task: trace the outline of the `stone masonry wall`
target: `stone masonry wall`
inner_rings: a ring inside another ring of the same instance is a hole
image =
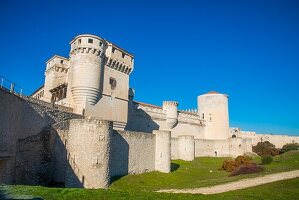
[[[146,172],[155,170],[155,135],[146,133],[127,131],[117,131],[113,130],[112,141],[111,164],[110,168],[111,176],[120,176],[128,174],[134,174]]]
[[[46,127],[37,135],[31,136],[24,139],[20,139],[18,142],[17,149],[15,171],[15,178],[14,182],[18,184],[41,185],[48,185],[52,182],[53,168],[54,161],[52,149],[54,141],[53,132],[51,132],[51,127]]]
[[[66,171],[65,186],[68,187],[100,188],[104,188],[108,187],[110,180],[110,170],[109,166],[111,162],[110,161],[111,146],[112,126],[111,122],[95,119],[74,119],[70,121],[66,145],[68,162],[67,164]]]
[[[195,140],[195,156],[198,157],[206,156],[217,157],[235,157],[239,155],[243,155],[245,153],[252,152],[251,148],[252,142],[250,139],[244,140],[246,139],[238,138],[231,138],[227,140]]]
[[[46,127],[55,123],[63,121],[68,119],[75,118],[82,118],[82,116],[71,113],[63,112],[57,109],[50,108],[47,106],[38,104],[37,102],[31,102],[30,100],[20,97],[5,90],[0,88],[0,155],[0,159],[3,164],[4,161],[5,168],[1,168],[0,173],[0,182],[9,184],[14,183],[15,179],[18,180],[20,179],[15,176],[16,171],[15,171],[17,151],[18,141],[32,136],[37,135]],[[34,140],[33,144],[38,141]],[[30,143],[30,140],[27,141]]]

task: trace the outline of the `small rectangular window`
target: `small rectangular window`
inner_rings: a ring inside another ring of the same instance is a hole
[[[122,58],[126,57],[125,56],[125,53],[122,53]]]
[[[101,43],[100,41],[99,46],[102,46],[102,42]]]
[[[61,60],[60,63],[63,64],[63,60]]]
[[[116,52],[115,51],[115,48],[113,46],[112,48],[112,53]]]
[[[93,43],[93,39],[88,39],[88,43]]]
[[[78,42],[78,44],[81,44],[81,39],[79,39]]]
[[[109,82],[111,86],[111,89],[115,89],[116,85],[116,79],[111,77],[110,78]]]

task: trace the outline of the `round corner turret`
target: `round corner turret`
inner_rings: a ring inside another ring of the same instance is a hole
[[[167,127],[170,129],[174,128],[177,125],[178,121],[178,102],[174,101],[164,101],[163,104],[163,109],[166,113],[166,119]]]
[[[88,34],[85,34],[76,36],[70,43],[71,47],[70,54],[71,88],[72,96],[75,103],[80,106],[85,107],[86,102],[90,105],[95,105],[98,101],[100,99],[102,87],[103,69],[105,61],[104,57],[107,44],[105,40],[97,36]]]

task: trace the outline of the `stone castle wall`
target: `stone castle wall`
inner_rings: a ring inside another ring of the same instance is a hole
[[[116,176],[120,176],[130,174],[135,174],[147,172],[155,170],[155,148],[156,144],[155,139],[155,135],[147,133],[126,131],[118,131],[114,130],[112,136],[111,166],[110,168],[111,172],[111,177]]]
[[[53,150],[54,136],[51,132],[51,127],[45,127],[39,134],[27,137],[28,138],[20,139],[18,140],[16,156],[15,157],[15,169],[14,182],[20,184],[37,185],[35,184],[42,185],[47,185],[51,184],[54,170],[53,154]]]
[[[250,134],[250,137],[241,138],[238,134],[236,138],[231,138],[224,140],[205,140],[198,130],[203,129],[205,122],[194,113],[178,111],[177,124],[170,130],[156,130],[167,127],[167,115],[161,107],[146,105],[135,104],[134,116],[137,121],[139,115],[144,123],[141,125],[149,128],[147,131],[152,133],[113,130],[112,122],[104,121],[96,118],[84,119],[79,115],[72,114],[49,108],[46,104],[40,104],[36,101],[32,102],[28,99],[21,98],[8,92],[0,90],[0,99],[3,106],[0,115],[1,122],[0,130],[2,135],[0,156],[1,162],[6,164],[0,171],[1,183],[40,184],[46,185],[53,184],[59,184],[68,187],[105,188],[109,185],[112,177],[149,172],[154,170],[166,173],[171,172],[171,159],[180,159],[188,161],[192,161],[195,157],[208,156],[234,157],[251,151],[252,144],[256,143],[252,138],[259,136]],[[157,124],[157,126],[147,126],[147,123]],[[287,142],[291,139],[287,137],[283,142]],[[273,136],[277,140],[282,138]],[[133,125],[137,127],[138,121]],[[11,125],[14,120],[15,126]]]
[[[283,146],[284,145],[290,143],[299,143],[299,137],[297,136],[280,135],[262,134],[256,134],[252,136],[247,137],[246,134],[243,134],[243,138],[251,138],[253,142],[253,145],[255,145],[259,142],[264,141],[268,141],[275,145],[276,148],[282,148]]]
[[[36,148],[27,148],[26,145],[30,140],[33,143],[37,143],[41,142],[39,134],[48,126],[64,120],[75,118],[80,118],[83,116],[70,113],[64,112],[54,108],[50,108],[48,105],[40,104],[30,99],[20,97],[5,90],[1,89],[0,90],[0,156],[1,164],[0,179],[2,183],[11,183],[20,179],[14,175],[18,173],[15,169],[16,165],[16,161],[22,157],[21,154],[26,155],[30,155],[30,149],[32,149],[32,159],[35,159],[35,152],[39,152],[37,145]],[[29,168],[29,166],[24,166],[25,168]],[[30,139],[25,140],[26,138]]]
[[[178,111],[177,116],[177,122],[176,126],[171,129],[168,127],[167,120],[167,112],[161,107],[156,106],[142,103],[134,102],[129,102],[129,109],[128,122],[126,128],[128,130],[152,133],[153,130],[171,130],[171,137],[176,138],[182,135],[189,135],[199,139],[204,137],[204,131],[203,127],[205,122],[197,114],[192,112]]]
[[[252,139],[233,138],[226,140],[214,140],[198,139],[194,139],[193,136],[180,136],[177,138],[171,138],[171,153],[172,159],[192,160],[196,157],[202,157],[206,156],[215,157],[235,157],[239,155],[243,155],[245,153],[252,152]]]
[[[59,156],[64,153],[67,155],[67,162],[66,166],[61,163],[54,163],[56,173],[63,174],[63,170],[67,171],[64,179],[66,187],[104,188],[108,186],[111,178],[115,176],[123,176],[129,174],[137,174],[156,170],[166,172],[170,172],[170,133],[168,140],[157,140],[157,137],[163,135],[160,130],[155,134],[142,133],[138,132],[112,130],[112,124],[98,119],[78,119],[69,121],[69,129],[65,132],[60,129],[60,138],[65,148],[65,153],[62,148],[53,147],[57,150],[55,157]],[[169,148],[160,150],[169,159],[165,158],[160,166],[156,165],[158,158],[156,154],[157,150],[165,146]],[[160,146],[156,146],[158,141]],[[59,127],[54,128],[61,129]]]

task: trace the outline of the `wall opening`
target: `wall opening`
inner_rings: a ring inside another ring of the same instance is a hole
[[[116,87],[116,83],[117,85],[116,80],[117,79],[110,77],[109,83],[111,87],[111,89],[115,89]]]

